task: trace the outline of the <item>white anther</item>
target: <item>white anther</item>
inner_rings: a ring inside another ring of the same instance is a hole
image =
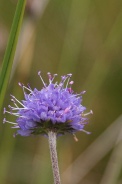
[[[45,88],[46,88],[46,86],[45,82],[44,82],[42,77],[41,76],[41,71],[39,71],[38,74]]]

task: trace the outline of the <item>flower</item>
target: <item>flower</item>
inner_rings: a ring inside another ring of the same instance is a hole
[[[29,136],[32,134],[40,134],[47,135],[49,131],[54,131],[58,134],[63,134],[67,132],[71,133],[74,135],[75,132],[80,131],[84,131],[87,133],[84,129],[85,124],[87,124],[87,120],[86,115],[92,113],[92,111],[89,112],[91,113],[83,114],[86,109],[85,107],[81,105],[82,99],[82,95],[86,91],[84,91],[79,94],[74,94],[74,93],[71,87],[74,81],[70,81],[72,74],[67,74],[66,76],[62,76],[61,78],[61,82],[60,83],[54,82],[56,83],[53,82],[55,77],[57,74],[51,75],[51,73],[48,73],[49,83],[47,86],[45,82],[44,82],[41,76],[41,72],[37,72],[44,86],[41,90],[37,90],[36,87],[33,91],[28,84],[28,86],[27,87],[20,83],[19,84],[22,88],[24,93],[24,97],[25,99],[21,101],[18,100],[15,96],[11,95],[11,101],[13,102],[14,106],[7,105],[11,111],[7,111],[4,107],[4,113],[8,113],[17,117],[16,122],[16,123],[8,121],[4,118],[3,122],[7,122],[14,125],[13,126],[12,128],[16,128],[18,129],[16,134],[18,134],[22,136]]]

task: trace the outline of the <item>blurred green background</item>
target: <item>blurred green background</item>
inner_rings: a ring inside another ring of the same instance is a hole
[[[92,116],[89,116],[89,124],[84,128],[88,131],[92,132],[90,135],[80,132],[76,134],[79,141],[75,142],[72,135],[66,135],[58,138],[57,146],[62,183],[69,184],[122,184],[122,90],[122,1],[120,0],[44,0],[28,0],[25,13],[19,41],[8,88],[4,104],[7,107],[10,102],[10,94],[15,95],[19,100],[23,99],[23,94],[21,89],[18,85],[18,81],[25,84],[29,83],[31,87],[41,89],[42,85],[37,73],[41,69],[43,78],[47,83],[47,72],[56,73],[58,74],[57,80],[60,80],[60,76],[69,73],[73,74],[72,80],[74,80],[73,90],[78,93],[84,90],[88,91],[83,96],[83,105],[87,107],[87,113],[92,109],[94,113]],[[2,125],[3,113],[0,111],[0,184],[44,184],[53,183],[53,180],[47,139],[41,136],[33,137],[19,137],[13,138],[14,131],[9,124]],[[11,26],[17,2],[16,0],[0,0],[0,66],[1,66],[10,31]],[[5,117],[11,121],[15,121],[14,117],[8,116]]]

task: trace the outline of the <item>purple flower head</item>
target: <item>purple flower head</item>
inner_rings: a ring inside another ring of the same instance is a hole
[[[85,114],[83,113],[86,109],[85,107],[81,105],[83,92],[79,94],[74,94],[74,93],[71,87],[74,81],[70,81],[71,75],[72,74],[67,74],[66,76],[62,76],[61,79],[60,83],[54,82],[56,83],[53,82],[55,77],[57,74],[52,75],[49,73],[47,74],[49,79],[49,83],[50,84],[46,85],[41,76],[41,72],[38,72],[38,76],[39,75],[44,86],[41,90],[37,90],[36,87],[33,91],[28,84],[28,87],[27,87],[20,83],[18,85],[22,87],[24,94],[24,100],[20,101],[17,99],[12,95],[11,96],[11,101],[13,102],[14,106],[8,106],[10,110],[11,111],[7,111],[4,107],[4,113],[8,113],[17,117],[16,122],[17,123],[10,122],[8,121],[4,118],[3,122],[7,122],[13,124],[12,128],[16,128],[18,129],[16,134],[20,134],[22,136],[29,136],[32,134],[38,135],[37,134],[47,135],[49,130],[50,131],[54,131],[61,135],[67,132],[71,133],[74,135],[75,132],[80,131],[84,131],[87,133],[84,129],[85,124],[87,124],[87,120],[86,115],[91,114],[92,112]]]

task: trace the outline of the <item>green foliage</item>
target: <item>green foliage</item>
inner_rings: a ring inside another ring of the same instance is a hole
[[[17,6],[13,22],[12,26],[8,43],[5,54],[3,61],[3,63],[0,75],[0,109],[1,111],[3,101],[4,99],[7,87],[10,77],[12,66],[16,49],[18,39],[20,30],[21,28],[22,21],[25,7],[26,1],[27,0],[19,0]]]

